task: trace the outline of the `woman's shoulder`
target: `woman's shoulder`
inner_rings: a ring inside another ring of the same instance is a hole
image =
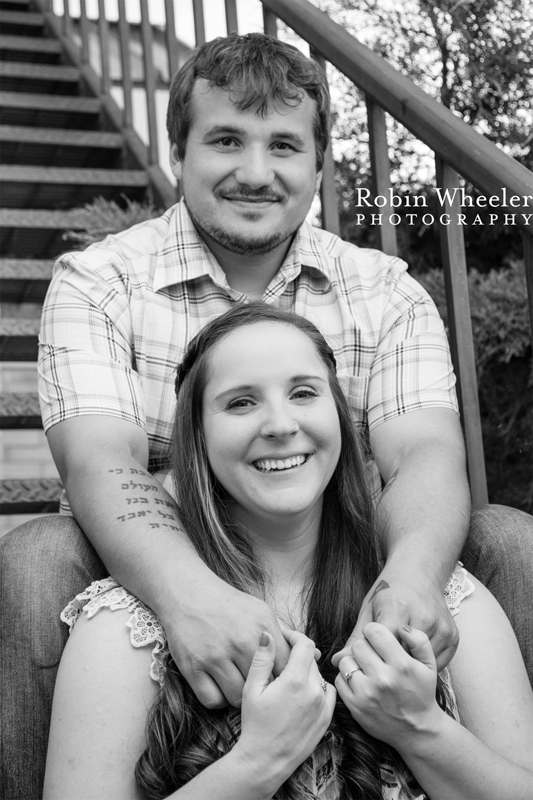
[[[121,628],[128,634],[132,647],[139,648],[153,645],[150,676],[155,682],[162,683],[168,651],[167,639],[161,623],[156,614],[140,600],[109,576],[105,580],[96,581],[70,601],[61,614],[61,620],[67,624],[71,632],[82,615],[90,620],[103,610],[128,612],[124,622],[122,614],[113,619],[109,619],[107,624]]]

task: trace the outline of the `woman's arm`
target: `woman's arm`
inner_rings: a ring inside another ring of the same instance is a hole
[[[518,646],[510,625],[497,602],[479,582],[475,581],[476,591],[461,606],[456,620],[461,636],[458,652],[450,664],[462,722],[462,726],[442,712],[433,699],[436,674],[434,657],[427,637],[420,631],[406,631],[401,635],[414,657],[408,656],[384,627],[373,623],[365,628],[365,642],[354,644],[353,656],[363,669],[352,675],[348,684],[339,676],[336,687],[353,715],[368,731],[396,748],[426,792],[435,800],[500,800],[507,797],[516,800],[533,800],[533,697]]]
[[[118,800],[135,800],[139,798],[134,779],[134,767],[145,746],[145,727],[147,712],[159,688],[149,676],[151,647],[132,648],[126,624],[130,616],[127,610],[114,611],[104,608],[90,620],[83,614],[74,627],[61,662],[54,697],[43,800],[91,800],[108,797]],[[267,647],[258,647],[245,688],[241,738],[230,753],[209,767],[169,797],[190,800],[270,800],[277,789],[313,750],[329,725],[335,702],[335,691],[330,685],[324,693],[314,658],[314,646],[305,636],[293,633],[289,663],[279,678],[269,683],[274,662],[275,648],[273,637],[269,636]]]

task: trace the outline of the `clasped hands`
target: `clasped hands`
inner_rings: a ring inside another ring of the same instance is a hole
[[[256,735],[261,737],[263,747],[271,723],[277,731],[271,742],[293,741],[296,734],[300,741],[299,755],[311,753],[329,725],[335,704],[336,690],[329,684],[324,692],[316,663],[316,653],[313,643],[305,636],[281,626],[273,611],[261,600],[238,591],[221,582],[219,600],[204,595],[200,603],[180,605],[180,615],[163,622],[176,663],[204,705],[213,709],[227,705],[242,706],[243,729],[250,733],[245,741],[254,742]],[[435,685],[438,671],[449,661],[457,645],[457,633],[440,591],[428,585],[419,587],[419,592],[384,572],[367,595],[353,633],[343,649],[333,657],[333,664],[340,670],[335,684],[340,697],[355,718],[369,733],[391,744],[435,710]],[[268,632],[268,646],[258,646],[262,632]],[[356,666],[361,668],[346,681],[345,674]],[[302,740],[302,731],[306,731],[307,741]]]

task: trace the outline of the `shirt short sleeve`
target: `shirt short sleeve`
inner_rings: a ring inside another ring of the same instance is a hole
[[[381,331],[370,376],[368,391],[368,424],[370,429],[389,419],[412,411],[430,407],[444,407],[458,411],[453,368],[447,339],[443,323],[431,298],[423,288],[403,270],[389,282],[387,298],[383,311]]]
[[[135,369],[135,355],[130,303],[132,288],[118,256],[103,246],[78,253],[70,253],[58,260],[51,285],[44,305],[39,343],[39,392],[45,432],[55,424],[71,417],[89,414],[99,414],[117,417],[145,427],[145,417],[143,397],[138,374]]]

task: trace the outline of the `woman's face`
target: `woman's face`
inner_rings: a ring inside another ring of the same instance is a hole
[[[341,440],[338,414],[328,381],[328,373],[312,341],[300,330],[288,324],[275,322],[259,322],[233,331],[213,348],[210,358],[210,372],[204,395],[203,426],[209,461],[214,474],[251,523],[256,519],[300,523],[320,511],[323,493],[334,471],[340,454]]]

